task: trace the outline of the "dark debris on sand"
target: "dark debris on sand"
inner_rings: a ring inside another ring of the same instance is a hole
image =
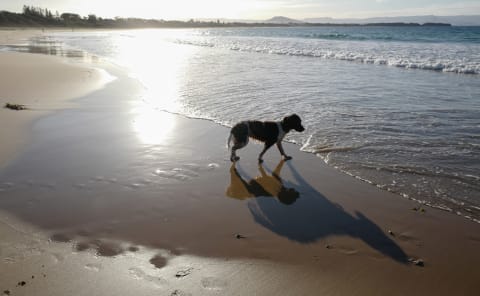
[[[24,105],[20,104],[16,104],[6,103],[4,107],[5,108],[18,111],[22,110],[26,110],[28,108]]]
[[[173,291],[170,295],[171,296],[190,296],[191,294],[183,292],[177,289],[178,290]]]
[[[413,264],[420,267],[424,267],[425,265],[423,260],[421,259],[419,259],[409,258],[408,261]]]
[[[192,272],[193,268],[187,268],[189,269],[178,271],[175,275],[175,277],[180,278],[184,277],[188,275]]]
[[[418,213],[418,211],[422,213],[425,213],[426,211],[426,209],[422,207],[416,207],[412,208],[413,211],[417,211]]]

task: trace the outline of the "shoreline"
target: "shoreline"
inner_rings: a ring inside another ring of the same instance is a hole
[[[238,153],[242,160],[233,167],[224,146],[228,129],[213,122],[143,108],[138,99],[141,88],[136,81],[112,70],[118,79],[74,101],[76,108],[63,108],[36,121],[28,147],[7,167],[0,169],[0,231],[2,235],[0,271],[7,271],[0,279],[0,291],[8,290],[16,294],[61,295],[73,292],[77,295],[117,295],[128,290],[128,294],[205,295],[216,294],[241,295],[249,294],[302,295],[318,294],[419,295],[475,295],[480,287],[478,283],[480,259],[478,225],[458,216],[438,210],[413,211],[418,204],[382,190],[330,167],[315,155],[300,151],[297,145],[285,142],[284,148],[294,159],[283,163],[275,147],[267,152],[264,165],[259,167],[256,161],[260,146],[252,143]]]
[[[404,193],[392,190],[386,189],[382,185],[354,174],[331,165],[321,156],[322,153],[302,149],[303,147],[294,141],[284,140],[284,143],[295,146],[302,152],[314,156],[321,162],[331,169],[360,181],[366,184],[374,187],[386,193],[394,195],[398,198],[414,202],[417,204],[417,211],[424,207],[445,212],[455,216],[457,216],[471,222],[480,224],[480,220],[466,214],[458,212],[453,209],[446,206],[436,204],[420,199],[409,196]],[[230,129],[232,127],[219,121],[207,118],[192,116],[177,112],[161,110],[162,112],[192,120],[198,120],[213,123],[221,127]],[[349,148],[331,148],[334,149],[351,149]],[[476,207],[474,209],[480,210],[480,208]]]
[[[28,130],[35,120],[52,111],[73,106],[72,99],[78,98],[103,87],[110,79],[106,73],[92,65],[81,63],[73,63],[69,60],[61,57],[19,52],[3,51],[0,55],[0,64],[2,71],[0,78],[0,115],[7,124],[0,125],[0,138],[10,139],[3,142],[0,148],[0,167],[5,166],[12,157],[28,142],[29,134]],[[18,35],[18,31],[0,31],[0,46],[21,43],[27,38],[33,37],[41,32],[29,30],[23,31]],[[26,110],[15,111],[4,108],[7,103],[25,105]]]

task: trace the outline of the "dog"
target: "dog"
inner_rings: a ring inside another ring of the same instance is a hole
[[[243,121],[236,124],[232,127],[227,143],[227,146],[230,150],[230,145],[233,141],[233,146],[231,146],[231,154],[230,161],[235,162],[241,158],[236,155],[236,150],[243,148],[249,143],[249,137],[264,143],[264,148],[259,155],[258,160],[259,164],[263,162],[262,158],[265,153],[272,145],[277,144],[280,153],[285,160],[289,160],[292,158],[285,154],[282,144],[282,141],[286,134],[292,130],[295,130],[302,133],[305,129],[301,123],[301,119],[297,114],[293,114],[286,117],[281,121],[277,122],[269,121],[258,121],[254,120],[248,121]]]

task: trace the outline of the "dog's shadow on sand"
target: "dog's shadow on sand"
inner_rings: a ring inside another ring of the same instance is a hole
[[[248,201],[248,207],[256,222],[275,233],[300,243],[312,243],[320,239],[335,235],[346,235],[360,239],[376,250],[400,263],[408,263],[408,256],[402,249],[373,222],[361,213],[356,211],[353,215],[345,211],[341,206],[330,201],[306,181],[289,161],[288,166],[291,171],[295,183],[282,180],[280,174],[285,162],[281,161],[271,173],[267,174],[263,166],[259,165],[260,176],[253,178],[243,178],[244,173],[240,174],[234,163],[230,169],[231,183],[226,192],[227,196],[239,199],[254,198]]]

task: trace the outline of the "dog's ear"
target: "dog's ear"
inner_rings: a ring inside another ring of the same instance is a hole
[[[299,119],[298,115],[294,114],[284,117],[282,121],[285,123],[289,123],[294,121],[295,119],[293,118],[298,117]]]

